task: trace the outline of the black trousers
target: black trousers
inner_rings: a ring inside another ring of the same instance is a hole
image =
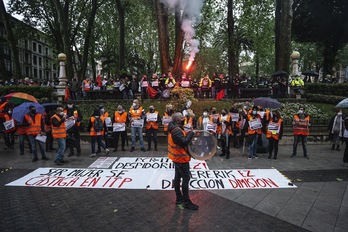
[[[46,132],[47,139],[46,140],[46,151],[47,151],[53,148],[53,139],[52,132]]]
[[[14,141],[15,133],[14,131],[12,132],[4,132],[4,137],[6,146],[9,148],[14,147]]]
[[[274,148],[274,158],[277,158],[278,148],[279,140],[277,140],[273,138],[269,138],[269,156],[272,157],[272,153]]]
[[[74,148],[78,149],[77,150],[78,155],[79,154],[81,153],[80,138],[80,133],[78,129],[74,129],[73,131],[69,131],[67,136],[75,141],[73,142],[67,142],[67,147],[69,148],[70,152],[70,154],[74,154]]]
[[[149,129],[147,129],[146,132],[147,140],[149,149],[150,147],[151,149],[151,143],[153,138],[155,148],[157,148],[157,141],[158,143],[157,136],[157,129],[151,128]]]
[[[344,152],[343,161],[344,163],[348,163],[348,138],[344,138],[345,144],[346,145],[345,148]]]
[[[179,201],[190,202],[189,193],[189,183],[190,179],[189,162],[185,163],[180,163],[174,162],[175,168],[174,187],[176,195],[176,200]],[[182,185],[181,182],[181,178],[182,180]],[[181,184],[181,189],[180,187]]]
[[[121,145],[123,150],[125,147],[126,135],[126,131],[122,131],[120,132],[114,132],[113,134],[115,142],[115,149],[119,148],[118,147],[119,138],[121,135]]]

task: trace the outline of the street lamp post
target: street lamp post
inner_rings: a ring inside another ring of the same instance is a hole
[[[58,102],[62,104],[65,97],[66,81],[67,83],[66,75],[66,71],[65,66],[66,56],[64,53],[60,53],[58,56],[59,64],[60,68],[59,69],[59,75],[58,80],[59,78],[59,84],[55,87],[56,89],[56,93],[58,97]]]
[[[300,75],[299,74],[299,63],[300,53],[297,51],[293,51],[291,55],[290,56],[292,60],[292,71],[291,75],[294,76]]]

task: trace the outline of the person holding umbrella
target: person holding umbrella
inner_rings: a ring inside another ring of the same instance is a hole
[[[42,114],[36,112],[36,107],[32,105],[33,106],[29,106],[29,113],[24,116],[24,120],[22,125],[27,125],[27,130],[26,132],[29,138],[33,155],[32,163],[38,161],[36,146],[36,136],[40,134],[40,135],[44,135],[44,122]],[[45,154],[44,146],[42,142],[38,141],[40,151],[43,160],[48,160],[47,156]]]
[[[62,107],[58,107],[55,114],[51,117],[52,133],[53,138],[57,141],[58,145],[58,148],[56,152],[56,156],[54,162],[55,164],[60,166],[67,162],[67,161],[64,160],[64,153],[66,145],[66,134],[67,136],[65,122],[67,117],[64,113],[63,108]]]

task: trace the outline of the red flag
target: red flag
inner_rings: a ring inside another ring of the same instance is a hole
[[[148,85],[147,89],[148,93],[148,94],[151,98],[155,98],[157,94],[157,91],[155,89]]]
[[[223,89],[219,91],[216,96],[216,100],[218,101],[223,98],[224,98],[225,94],[224,95],[224,90]]]
[[[67,86],[65,89],[65,101],[69,100],[69,94],[70,96],[69,89]]]
[[[98,87],[101,87],[102,85],[101,78],[99,74],[96,79],[97,84],[98,82]]]

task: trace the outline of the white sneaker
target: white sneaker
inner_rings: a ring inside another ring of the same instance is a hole
[[[94,153],[89,156],[91,157],[96,157],[96,153]]]
[[[108,150],[110,149],[105,149],[105,154],[108,155],[110,151]]]

